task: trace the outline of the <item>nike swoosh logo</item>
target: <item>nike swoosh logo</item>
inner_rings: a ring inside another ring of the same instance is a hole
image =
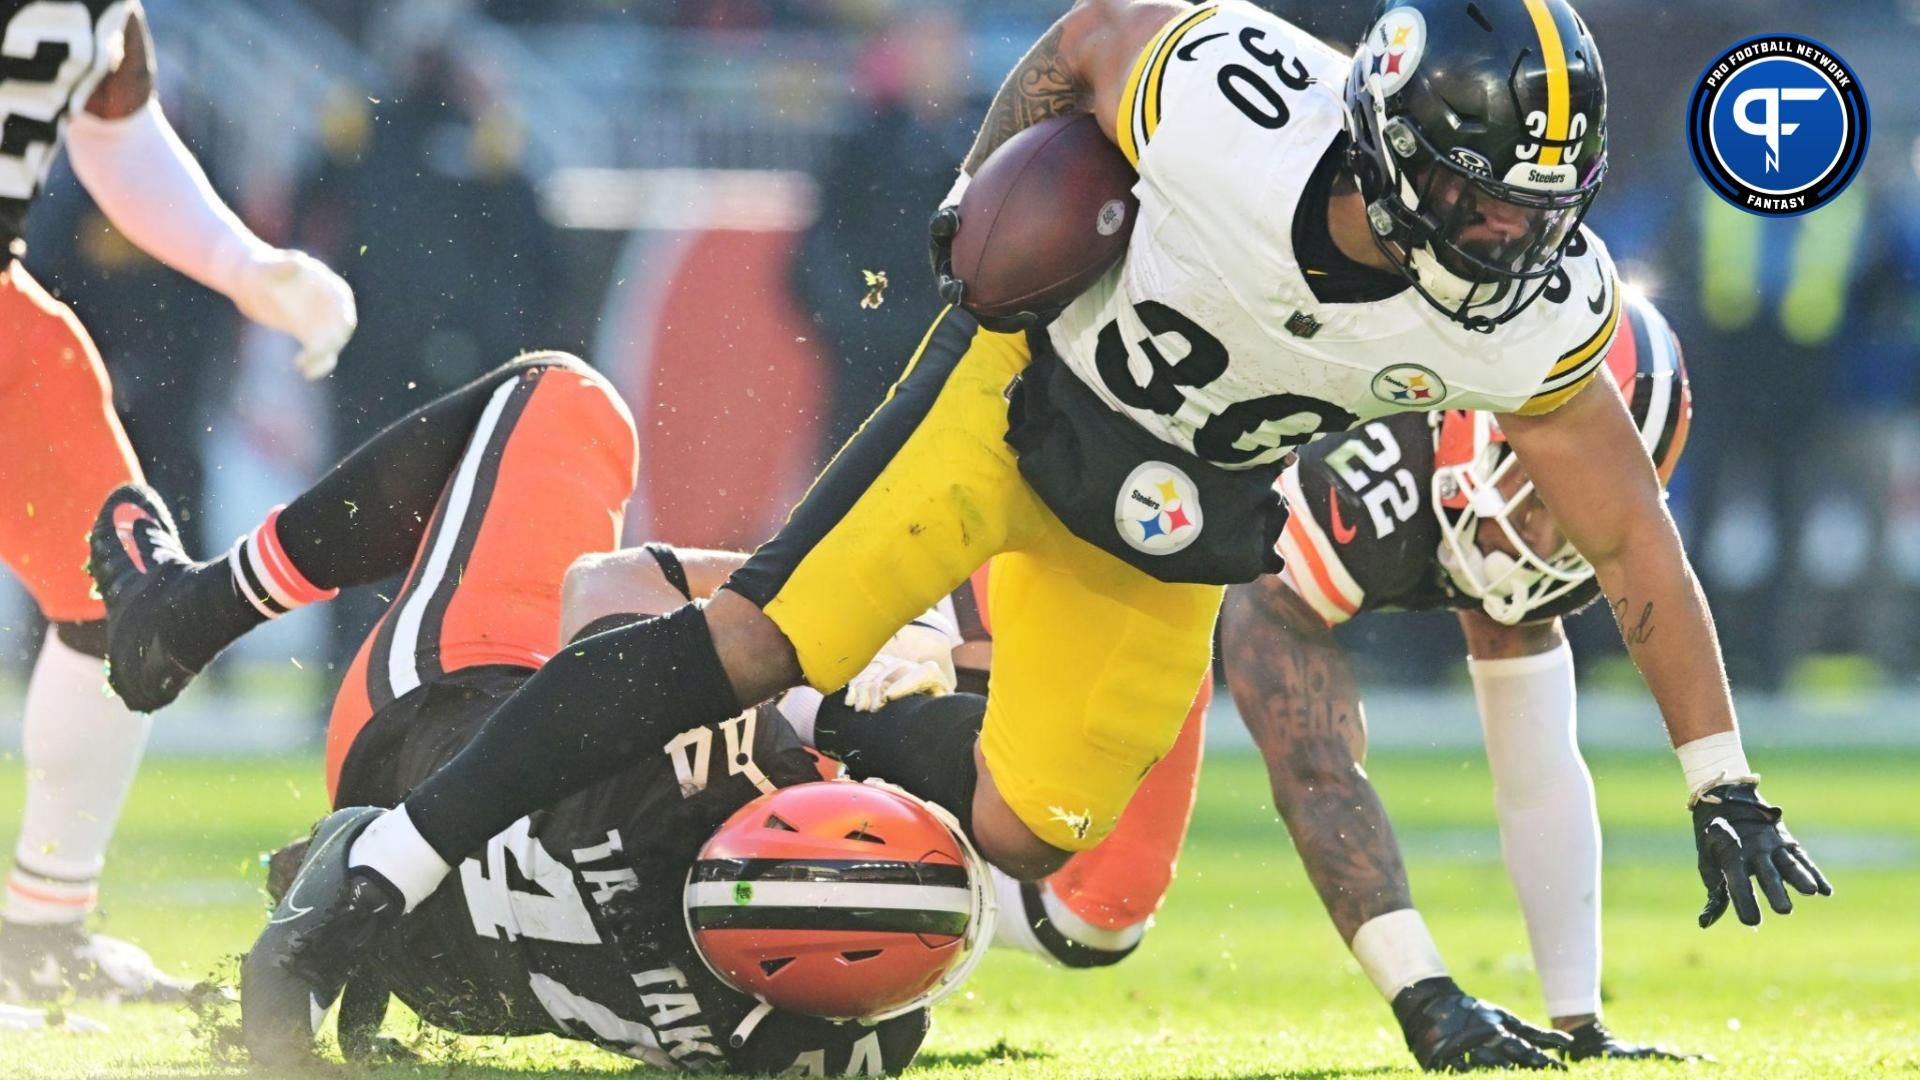
[[[269,919],[269,925],[275,925],[290,922],[303,916],[314,910],[312,905],[303,907],[297,904],[296,894],[301,883],[298,879],[290,889],[285,899],[285,904],[288,909],[288,913],[284,915],[277,914]]]
[[[1587,305],[1592,313],[1599,314],[1603,312],[1607,289],[1602,282],[1599,292],[1593,297],[1587,299]]]
[[[1329,488],[1329,499],[1330,521],[1335,541],[1343,546],[1352,541],[1357,535],[1357,527],[1346,526],[1341,517],[1338,489]]]
[[[1182,61],[1191,61],[1195,58],[1194,51],[1201,45],[1215,39],[1227,36],[1225,32],[1220,32],[1201,37],[1185,44],[1175,51],[1176,58]]]

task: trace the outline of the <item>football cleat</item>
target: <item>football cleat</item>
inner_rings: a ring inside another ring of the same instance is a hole
[[[169,601],[176,585],[192,570],[170,513],[160,495],[141,483],[119,486],[106,499],[91,530],[89,571],[108,610],[108,684],[130,709],[149,713],[170,704],[205,665],[180,660],[169,643],[185,613]]]
[[[398,922],[405,904],[394,888],[373,874],[349,868],[348,857],[353,840],[384,811],[374,807],[351,807],[331,813],[315,829],[301,866],[242,964],[242,1040],[258,1065],[291,1065],[310,1058],[312,1038],[344,986],[364,948],[378,935]]]
[[[1634,1044],[1622,1041],[1602,1025],[1597,1019],[1570,1031],[1574,1044],[1564,1052],[1569,1061],[1582,1061],[1595,1059],[1681,1061],[1712,1060],[1698,1054],[1686,1053],[1651,1044]]]
[[[128,941],[88,932],[78,923],[39,925],[8,922],[0,925],[0,987],[10,1001],[56,1001],[68,995],[111,1003],[137,1002],[173,1003],[186,1001],[195,982],[170,975],[161,970],[144,950]]]

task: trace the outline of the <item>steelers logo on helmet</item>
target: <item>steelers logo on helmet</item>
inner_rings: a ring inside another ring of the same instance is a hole
[[[1427,36],[1426,20],[1416,8],[1401,8],[1390,11],[1376,23],[1366,39],[1369,55],[1370,74],[1378,80],[1379,92],[1382,96],[1394,94],[1411,78],[1424,52]]]
[[[1816,40],[1790,34],[1768,34],[1744,40],[1721,53],[1705,68],[1688,105],[1688,141],[1696,168],[1711,189],[1728,203],[1759,216],[1791,216],[1811,211],[1837,197],[1857,175],[1868,148],[1870,117],[1864,92],[1854,72],[1843,59]]]
[[[1148,461],[1136,467],[1122,484],[1116,500],[1114,515],[1115,527],[1128,545],[1144,553],[1159,556],[1173,554],[1185,549],[1198,538],[1203,527],[1203,516],[1196,485],[1182,469],[1164,462]]]

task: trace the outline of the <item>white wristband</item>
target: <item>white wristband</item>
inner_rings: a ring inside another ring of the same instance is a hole
[[[1689,805],[1696,801],[1701,793],[1722,783],[1753,782],[1759,779],[1747,762],[1738,731],[1728,731],[1699,738],[1677,747],[1675,751],[1681,763],[1689,793]]]
[[[971,181],[971,177],[966,171],[961,170],[949,191],[939,204],[940,208],[953,207],[959,205]]]
[[[1447,969],[1419,912],[1409,907],[1372,918],[1356,931],[1351,944],[1351,951],[1384,999],[1390,1003],[1400,991],[1422,979],[1447,975]]]

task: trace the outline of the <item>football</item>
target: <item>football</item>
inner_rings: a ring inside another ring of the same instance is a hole
[[[963,307],[985,318],[1061,306],[1088,287],[1125,254],[1138,204],[1131,190],[1138,176],[1119,149],[1103,134],[1092,114],[1047,119],[1015,135],[989,157],[967,187],[959,207],[960,225],[952,245],[952,273],[966,285]]]

